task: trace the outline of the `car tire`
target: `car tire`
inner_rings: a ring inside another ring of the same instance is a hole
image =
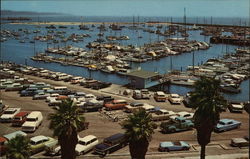
[[[172,133],[176,132],[175,129],[171,129],[170,132]]]

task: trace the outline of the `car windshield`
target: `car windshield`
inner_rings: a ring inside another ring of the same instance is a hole
[[[77,142],[82,145],[86,145],[86,142],[82,141]]]
[[[30,144],[32,145],[36,145],[37,143],[33,141],[31,141]]]
[[[27,121],[36,121],[36,118],[27,118]]]
[[[16,111],[14,110],[9,110],[8,112],[8,110],[3,113],[5,114],[12,114]]]
[[[21,117],[15,117],[14,120],[21,120]]]

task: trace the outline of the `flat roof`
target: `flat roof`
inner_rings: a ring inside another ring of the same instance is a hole
[[[132,76],[146,79],[149,78],[154,77],[160,75],[157,73],[143,70],[138,70],[125,74],[128,76]]]

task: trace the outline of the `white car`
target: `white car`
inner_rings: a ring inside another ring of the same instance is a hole
[[[85,100],[86,102],[92,100],[92,99],[96,99],[96,96],[92,94],[86,94],[85,96]]]
[[[169,98],[168,98],[171,103],[174,104],[181,104],[181,100],[182,101],[179,95],[177,94],[170,94]]]
[[[78,143],[75,148],[75,150],[78,156],[79,155],[84,154],[89,151],[93,149],[99,142],[96,136],[92,135],[87,135],[89,136],[85,136],[84,138],[78,138]]]
[[[1,122],[11,122],[14,117],[14,116],[20,112],[21,108],[9,108],[5,110],[1,116],[0,119]]]
[[[58,93],[54,93],[50,95],[51,96],[46,97],[46,102],[50,102],[51,100],[55,100],[57,96],[58,98],[59,94]]]
[[[78,143],[75,148],[76,154],[79,155],[85,154],[87,152],[93,149],[99,142],[96,136],[92,135],[88,135],[83,138],[80,138],[78,135]],[[58,146],[52,150],[50,150],[50,154],[60,155],[61,153],[61,148],[62,147]]]
[[[193,117],[194,113],[191,113],[183,111],[182,112],[178,112],[176,115],[180,117],[182,117],[189,120],[193,119]]]

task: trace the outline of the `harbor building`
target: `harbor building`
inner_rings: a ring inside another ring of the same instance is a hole
[[[135,88],[138,89],[149,88],[160,84],[160,77],[159,73],[153,72],[142,70],[138,70],[125,74],[129,77],[130,81],[130,85]]]

